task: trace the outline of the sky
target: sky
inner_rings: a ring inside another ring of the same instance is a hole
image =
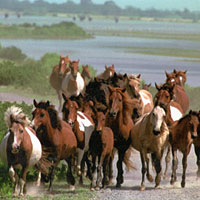
[[[186,8],[192,11],[200,11],[200,0],[113,0],[117,5],[123,8],[124,8],[129,5],[142,9],[146,9],[151,8],[166,10],[166,9],[171,10],[182,10],[185,8]],[[52,3],[52,2],[57,3],[62,3],[68,1],[66,0],[43,0]],[[92,0],[93,3],[99,4],[103,4],[103,3],[108,0]],[[80,3],[80,0],[72,0],[76,3]],[[31,0],[33,1],[35,0]]]

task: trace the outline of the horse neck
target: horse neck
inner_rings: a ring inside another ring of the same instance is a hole
[[[75,123],[73,129],[73,130],[76,136],[78,143],[83,143],[84,141],[84,133],[80,130],[79,123],[77,119],[77,117],[74,123]]]

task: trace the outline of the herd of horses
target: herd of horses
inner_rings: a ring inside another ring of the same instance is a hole
[[[74,173],[77,173],[80,178],[78,183],[83,184],[83,175],[86,175],[91,181],[91,190],[103,188],[112,183],[113,173],[113,160],[116,153],[118,154],[117,167],[116,187],[120,187],[124,181],[123,172],[123,162],[128,169],[134,169],[134,154],[131,152],[135,149],[140,153],[142,178],[140,190],[145,190],[145,176],[152,183],[153,177],[150,173],[150,162],[156,171],[155,182],[155,188],[160,187],[160,183],[162,176],[162,167],[161,162],[165,151],[166,153],[166,167],[163,175],[166,177],[168,173],[168,166],[170,159],[170,153],[172,156],[172,171],[170,183],[173,184],[176,180],[176,171],[178,164],[177,149],[183,154],[182,162],[183,168],[181,186],[185,188],[185,183],[187,163],[187,157],[193,143],[197,159],[197,175],[200,176],[200,112],[192,110],[188,111],[189,105],[189,100],[184,88],[186,80],[186,71],[178,71],[174,69],[171,73],[165,72],[166,76],[166,82],[160,85],[155,84],[157,91],[154,98],[148,90],[151,85],[145,85],[141,88],[141,80],[140,75],[130,74],[122,74],[116,73],[114,65],[110,66],[105,66],[105,71],[91,79],[90,71],[88,66],[82,66],[82,73],[79,72],[79,61],[71,61],[68,56],[64,57],[60,56],[60,63],[54,67],[50,76],[50,84],[57,91],[59,102],[59,111],[48,100],[38,102],[34,99],[33,101],[34,109],[32,113],[32,121],[23,113],[22,109],[14,106],[10,107],[5,113],[5,121],[8,127],[8,130],[0,145],[0,158],[8,165],[9,173],[11,180],[15,183],[14,192],[16,195],[18,184],[20,187],[20,195],[26,194],[26,174],[29,166],[35,166],[39,170],[38,185],[42,176],[49,184],[49,191],[52,191],[52,186],[55,169],[61,160],[66,160],[68,165],[66,176],[71,190],[75,190],[75,182]],[[15,169],[20,166],[23,170],[19,178]],[[60,115],[62,111],[62,118]]]

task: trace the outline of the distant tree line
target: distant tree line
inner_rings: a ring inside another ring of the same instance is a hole
[[[151,9],[143,10],[132,6],[128,6],[123,9],[118,6],[112,1],[107,1],[103,4],[95,4],[90,0],[82,0],[78,5],[71,0],[66,1],[66,3],[59,4],[55,3],[49,3],[43,0],[38,0],[31,2],[28,0],[19,1],[17,0],[0,0],[0,9],[4,9],[13,11],[18,12],[29,15],[42,15],[48,13],[56,14],[59,13],[67,13],[85,15],[93,14],[94,15],[106,15],[119,16],[142,17],[166,18],[178,18],[191,19],[194,21],[198,21],[200,18],[200,11],[198,12],[191,11],[186,8],[183,10],[158,10],[153,8]]]

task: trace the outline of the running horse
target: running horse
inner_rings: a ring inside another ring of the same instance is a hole
[[[77,170],[79,177],[80,175],[80,184],[82,184],[82,176],[84,172],[84,167],[83,162],[81,167],[81,163],[85,152],[87,155],[87,153],[89,149],[89,141],[91,136],[94,129],[94,124],[93,120],[90,116],[83,112],[79,111],[79,107],[75,100],[73,101],[68,98],[63,94],[64,102],[62,111],[63,115],[63,120],[64,120],[69,123],[73,130],[76,136],[77,141],[77,145],[78,149],[77,148],[78,154]]]
[[[61,85],[64,78],[66,74],[70,69],[69,69],[68,65],[70,61],[69,57],[68,56],[64,57],[60,56],[60,59],[59,64],[53,67],[49,80],[50,81],[50,85],[56,90],[58,96],[59,104],[59,110],[61,110],[62,102],[62,94]]]
[[[141,161],[142,165],[142,178],[140,190],[145,190],[145,173],[146,175],[148,180],[152,183],[153,179],[149,171],[149,159],[148,154],[151,154],[152,158],[152,161],[156,171],[155,183],[155,188],[158,188],[160,184],[162,168],[161,163],[162,156],[164,150],[168,144],[168,142],[169,132],[168,127],[165,121],[166,114],[165,110],[161,107],[159,106],[155,106],[151,112],[149,113],[144,114],[134,125],[131,131],[131,143],[133,148],[140,152]]]
[[[179,83],[180,82],[178,78],[177,79],[177,74],[173,73],[171,74],[167,74],[169,73],[165,72],[166,76],[166,82],[168,86],[169,84],[169,88],[170,87],[174,86],[173,93],[174,91],[174,101],[178,103],[181,107],[184,113],[186,113],[186,112],[189,107],[189,99],[185,91],[184,86],[183,86],[177,83]]]
[[[6,111],[4,117],[6,123],[8,127],[8,130],[0,145],[0,156],[4,163],[8,165],[9,173],[11,180],[15,183],[14,190],[14,195],[18,195],[17,194],[18,185],[20,185],[20,190],[19,195],[24,196],[26,192],[26,177],[29,166],[33,166],[38,163],[42,155],[42,149],[41,144],[37,137],[35,132],[30,126],[30,122],[27,116],[23,112],[21,108],[15,106],[11,106]],[[17,168],[21,168],[21,174],[20,179],[16,170]]]
[[[82,70],[81,75],[85,82],[85,86],[87,82],[87,78],[89,81],[91,79],[91,75],[90,70],[88,65],[82,65]]]
[[[117,167],[118,171],[117,178],[117,182],[116,187],[120,187],[124,180],[123,179],[123,169],[122,162],[124,161],[128,169],[133,167],[128,157],[125,162],[126,152],[130,146],[131,142],[130,134],[132,127],[133,129],[132,112],[133,111],[132,106],[133,102],[132,101],[126,92],[126,89],[116,88],[113,87],[108,85],[108,88],[110,92],[109,98],[109,102],[108,111],[106,117],[106,122],[105,126],[110,127],[112,130],[114,134],[114,146],[118,151],[118,156]]]
[[[70,125],[64,121],[60,119],[54,105],[51,105],[49,101],[45,102],[42,101],[38,103],[34,100],[33,102],[35,107],[33,114],[32,126],[36,129],[36,133],[42,145],[43,149],[47,148],[50,153],[47,159],[51,161],[52,165],[49,170],[49,181],[50,179],[49,187],[49,191],[52,191],[52,185],[54,177],[54,171],[58,164],[60,160],[65,160],[68,164],[68,169],[66,175],[67,181],[70,185],[70,189],[73,190],[75,189],[75,180],[72,171],[71,166],[72,168],[71,162],[72,156],[75,152],[77,147],[77,142],[76,137]]]
[[[85,88],[85,82],[79,71],[79,60],[77,61],[70,61],[69,65],[70,71],[71,72],[68,72],[62,82],[61,88],[63,93],[64,93],[66,97],[77,96],[79,96],[80,93],[84,92]]]
[[[105,71],[98,75],[96,78],[106,80],[113,76],[115,72],[115,68],[114,65],[109,66],[105,65]]]
[[[193,139],[197,138],[197,131],[199,124],[199,113],[195,111],[190,110],[190,112],[179,120],[172,128],[170,131],[170,143],[172,147],[172,155],[173,159],[172,160],[172,170],[171,179],[170,183],[173,185],[177,178],[176,173],[177,165],[178,167],[177,150],[178,150],[183,154],[182,163],[183,168],[181,185],[184,189],[185,185],[186,174],[187,162],[187,158],[190,152],[191,146],[193,142]]]

